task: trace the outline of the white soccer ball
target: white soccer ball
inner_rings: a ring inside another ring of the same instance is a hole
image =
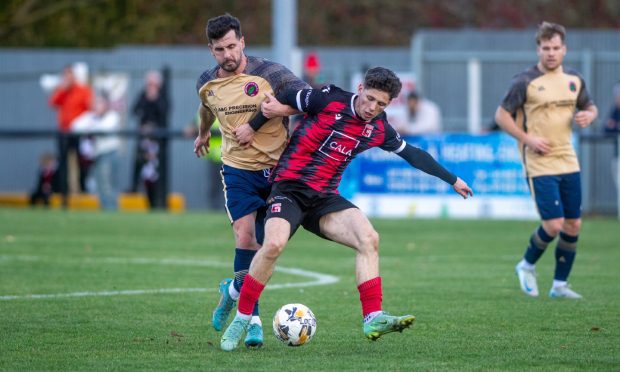
[[[297,303],[283,305],[275,314],[273,320],[273,328],[276,338],[288,346],[300,346],[309,342],[316,333],[317,327],[316,318],[310,309],[305,305]]]

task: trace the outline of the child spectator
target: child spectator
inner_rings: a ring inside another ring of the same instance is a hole
[[[45,206],[48,207],[50,198],[53,192],[59,191],[57,183],[58,183],[57,172],[58,164],[55,156],[49,153],[46,153],[40,156],[40,163],[37,180],[37,184],[30,196],[30,205],[33,206],[37,205],[41,200]]]

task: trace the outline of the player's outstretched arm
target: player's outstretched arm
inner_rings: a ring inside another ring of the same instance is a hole
[[[473,196],[473,192],[465,182],[447,170],[440,164],[427,152],[419,148],[406,144],[404,148],[400,151],[396,153],[411,165],[416,168],[426,173],[439,178],[453,186],[453,189],[465,199],[469,196]]]

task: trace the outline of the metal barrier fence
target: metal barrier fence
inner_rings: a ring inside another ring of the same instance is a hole
[[[620,136],[600,134],[583,134],[578,137],[578,149],[582,171],[583,211],[585,215],[594,215],[617,216],[620,220],[620,190],[618,186],[620,179],[620,162],[618,162],[618,150],[620,146]],[[191,196],[184,188],[179,189],[178,184],[193,184],[193,179],[179,179],[187,175],[187,170],[180,171],[174,168],[174,164],[178,164],[180,159],[195,159],[195,155],[191,152],[194,137],[188,137],[183,130],[164,130],[160,129],[148,134],[155,138],[164,139],[167,144],[169,158],[160,171],[168,176],[163,178],[167,180],[162,186],[165,196],[170,191],[180,192],[185,195],[191,200]],[[25,151],[32,153],[33,149],[41,149],[40,143],[46,143],[46,147],[55,146],[55,141],[59,132],[48,130],[6,129],[0,129],[0,147],[14,147],[14,154]],[[124,130],[119,132],[90,133],[94,135],[113,135],[122,137],[128,141],[125,148],[133,149],[132,143],[143,134],[134,130]],[[133,153],[125,150],[122,155],[121,180],[127,187]],[[195,161],[196,171],[193,175],[201,181],[213,174],[207,170],[214,164],[206,165],[200,161]],[[32,162],[14,165],[32,168],[32,182],[25,187],[29,187],[34,183],[36,167],[36,163]],[[214,184],[210,182],[205,182],[207,188],[200,191],[206,198],[213,193]],[[19,155],[4,161],[12,161],[23,162]],[[188,205],[189,209],[203,208],[204,205]],[[18,190],[27,191],[21,182]],[[173,183],[177,185],[176,190],[170,190]],[[597,171],[591,171],[594,165]],[[167,169],[165,164],[170,164]],[[2,171],[4,175],[8,174]]]
[[[583,210],[585,214],[596,215],[616,215],[620,220],[620,164],[618,160],[618,150],[620,146],[620,136],[596,133],[598,134],[582,134],[579,138],[578,150],[580,159],[582,176]]]
[[[193,149],[194,136],[188,137],[185,131],[156,129],[148,133],[149,137],[156,139],[164,146],[161,153],[167,158],[160,163],[157,191],[158,207],[164,207],[167,195],[172,192],[177,192],[186,196],[188,209],[202,209],[213,205],[213,201],[209,199],[214,193],[212,189],[215,185],[208,179],[214,173],[210,171],[212,167],[219,167],[214,163],[196,158]],[[57,155],[57,140],[59,133],[54,130],[0,129],[0,146],[5,154],[10,154],[0,160],[0,171],[3,175],[1,192],[30,192],[36,183],[39,156],[45,153]],[[135,130],[122,130],[115,132],[92,132],[87,135],[108,136],[119,136],[122,141],[118,175],[120,191],[128,191],[131,186],[137,143],[145,134]],[[20,177],[14,177],[15,169],[20,169]],[[179,169],[178,164],[186,164],[185,169]],[[81,137],[80,135],[68,134],[67,136]],[[194,179],[188,179],[188,173]],[[222,182],[218,182],[220,189]]]

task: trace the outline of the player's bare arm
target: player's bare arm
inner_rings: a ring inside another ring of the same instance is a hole
[[[582,128],[585,128],[592,124],[596,119],[598,115],[598,108],[594,105],[590,105],[584,110],[579,111],[574,115],[575,123]]]
[[[205,107],[201,103],[198,110],[200,120],[199,131],[194,143],[194,152],[198,158],[199,157],[206,156],[209,152],[210,139],[211,135],[210,130],[215,118],[211,111]]]
[[[530,148],[537,153],[543,155],[547,154],[550,150],[550,144],[546,139],[529,134],[519,128],[512,116],[507,110],[500,106],[499,106],[495,115],[495,122],[505,131],[520,142],[525,143]]]

